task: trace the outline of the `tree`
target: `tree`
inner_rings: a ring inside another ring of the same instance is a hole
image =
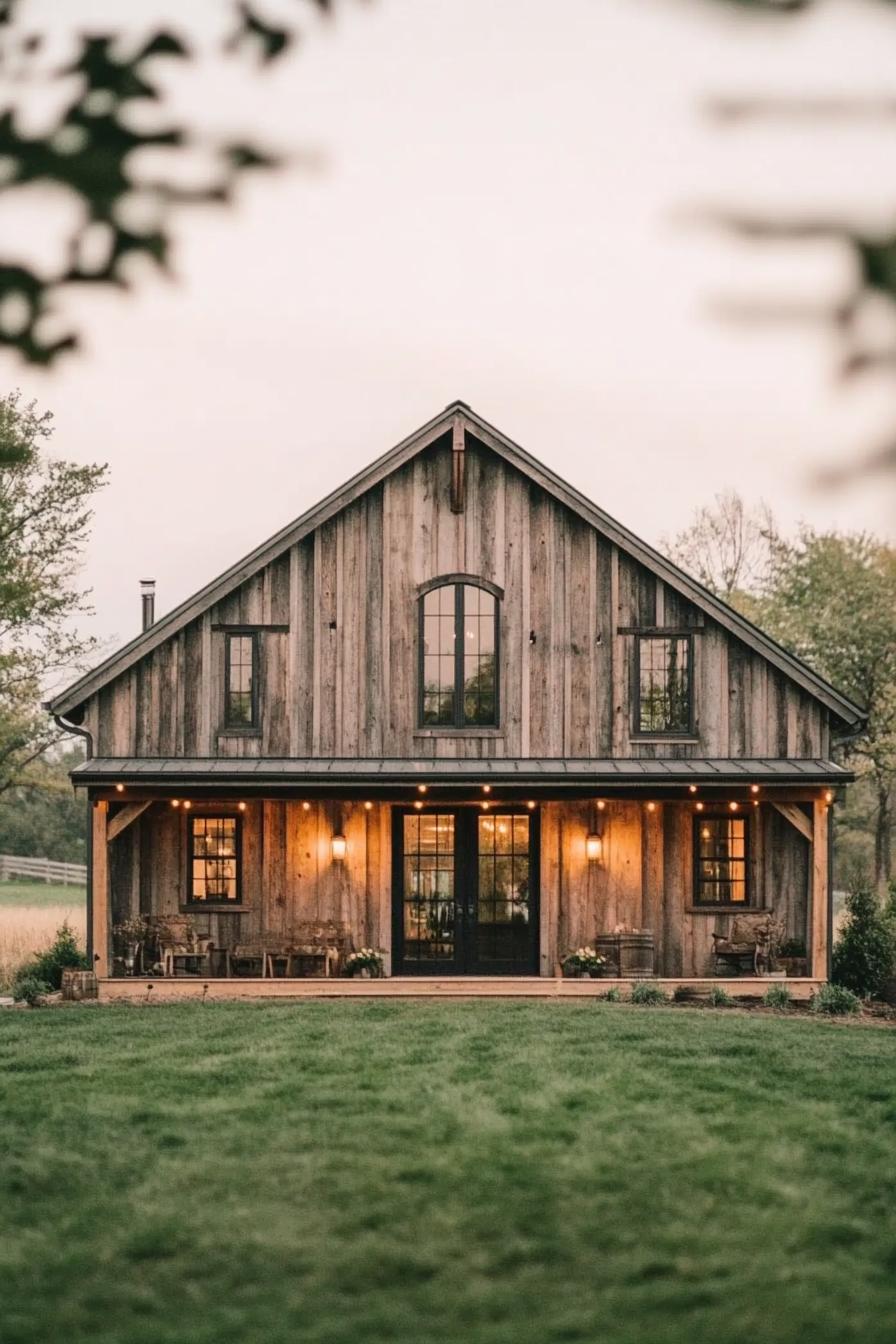
[[[666,553],[716,595],[735,606],[749,605],[750,595],[762,590],[768,580],[780,540],[773,514],[763,501],[750,509],[737,491],[729,490],[715,496],[714,506],[704,506],[697,509],[692,523],[671,540],[664,538],[661,544]]]
[[[62,735],[40,706],[40,699],[56,679],[83,665],[96,646],[96,640],[78,634],[72,622],[90,610],[89,595],[77,583],[83,547],[92,515],[91,498],[106,480],[106,466],[65,463],[45,456],[41,448],[52,432],[50,413],[38,413],[33,403],[23,407],[17,391],[0,400],[0,426],[5,426],[7,439],[17,445],[17,460],[0,462],[0,795],[26,778],[28,769]]]
[[[892,925],[880,906],[876,894],[868,886],[859,885],[850,892],[846,901],[847,917],[841,934],[833,950],[832,965],[832,980],[862,996],[879,995],[885,983],[892,974],[896,949]]]
[[[257,144],[202,133],[170,115],[162,116],[163,86],[155,64],[160,60],[199,64],[211,55],[190,33],[186,5],[176,33],[153,25],[135,33],[133,18],[124,18],[118,30],[84,35],[76,5],[66,5],[73,59],[63,66],[43,65],[44,36],[29,24],[27,0],[0,0],[0,70],[15,77],[6,84],[17,93],[0,112],[0,190],[13,190],[38,182],[64,188],[78,202],[77,222],[64,239],[65,260],[53,270],[39,270],[18,260],[0,264],[0,344],[12,347],[30,364],[49,364],[80,342],[76,330],[52,334],[53,315],[68,285],[100,285],[126,288],[132,283],[134,259],[144,259],[166,271],[171,249],[173,211],[186,204],[230,204],[238,177],[248,169],[276,167],[279,157]],[[221,18],[217,53],[238,60],[253,52],[265,67],[285,53],[297,38],[296,22],[270,23],[246,0],[218,0]],[[36,135],[21,130],[22,115],[35,94],[40,105],[62,105],[58,119]],[[166,165],[141,175],[138,150],[164,149]],[[206,174],[192,185],[184,186],[182,165],[189,167],[198,154],[206,163]],[[333,0],[306,0],[306,4],[325,15]]]
[[[847,753],[872,780],[876,798],[874,867],[876,884],[882,887],[892,874],[892,814],[896,752],[896,549],[864,534],[820,533],[804,527],[797,542],[777,549],[773,571],[759,604],[760,623],[780,641],[868,711],[868,720],[862,735],[847,746]]]
[[[83,801],[77,798],[68,773],[83,760],[84,754],[80,743],[52,750],[28,767],[23,779],[0,796],[0,852],[27,856],[44,857],[61,862],[85,863],[86,849]]]

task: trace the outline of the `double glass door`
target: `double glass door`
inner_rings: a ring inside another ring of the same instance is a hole
[[[527,810],[462,808],[426,810],[396,811],[394,836],[394,960],[399,974],[534,974],[537,969],[538,918],[537,901],[537,815]]]

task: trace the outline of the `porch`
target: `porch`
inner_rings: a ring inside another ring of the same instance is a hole
[[[92,820],[91,949],[104,997],[141,997],[149,980],[166,994],[271,995],[586,996],[651,975],[667,986],[733,983],[741,993],[750,975],[736,975],[714,952],[744,914],[773,916],[789,949],[789,985],[811,988],[826,978],[829,940],[829,835],[834,786],[847,776],[828,762],[581,761],[547,763],[471,760],[378,763],[374,778],[360,778],[359,763],[313,762],[302,779],[294,761],[275,781],[267,761],[178,762],[177,779],[167,778],[166,762],[87,761]],[[194,938],[212,953],[204,960],[128,965],[119,931],[133,921],[189,921]],[[568,950],[598,942],[619,931],[638,934],[650,960],[599,981],[559,978]],[[327,968],[289,959],[314,925],[340,931],[341,946]],[[382,949],[385,980],[357,982],[341,978],[345,954],[352,946]],[[236,975],[233,952],[253,952]]]

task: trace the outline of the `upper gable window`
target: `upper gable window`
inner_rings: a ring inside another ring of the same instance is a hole
[[[225,727],[230,728],[256,728],[258,724],[258,637],[257,633],[228,633],[225,640]]]
[[[643,635],[636,638],[636,695],[635,732],[650,734],[691,733],[692,727],[691,638],[687,635]]]
[[[468,727],[496,727],[498,723],[497,651],[499,627],[499,606],[497,597],[488,590],[469,583],[449,582],[427,591],[420,599],[420,721],[423,726]]]

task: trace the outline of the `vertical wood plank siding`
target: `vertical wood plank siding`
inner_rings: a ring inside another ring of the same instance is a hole
[[[450,512],[450,446],[434,445],[305,539],[103,690],[88,704],[86,724],[94,733],[98,756],[263,755],[386,756],[822,756],[828,747],[827,715],[817,702],[601,535],[498,457],[472,443],[467,448],[467,501],[463,513]],[[501,607],[501,725],[499,735],[420,733],[418,724],[416,604],[420,585],[445,573],[486,577],[505,591]],[[618,634],[619,627],[656,624],[659,612],[668,624],[694,626],[695,741],[632,741],[634,636]],[[224,636],[216,627],[227,623],[289,626],[260,632],[260,734],[256,737],[222,733]]]

